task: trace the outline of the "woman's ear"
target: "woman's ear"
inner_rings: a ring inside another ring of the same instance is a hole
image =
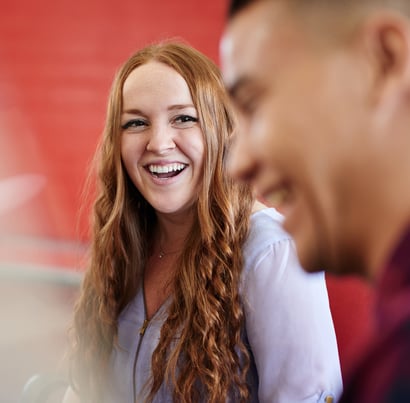
[[[410,94],[410,21],[402,16],[391,12],[379,11],[368,18],[362,27],[361,31],[362,43],[366,48],[370,70],[372,75],[373,95],[373,99],[377,104],[386,100],[391,101],[397,97],[401,97],[405,94]]]

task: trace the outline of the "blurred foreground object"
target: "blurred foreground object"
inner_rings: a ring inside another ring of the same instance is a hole
[[[56,403],[61,402],[66,389],[68,385],[67,381],[63,377],[53,374],[36,374],[29,379],[25,385],[22,394],[21,403]]]

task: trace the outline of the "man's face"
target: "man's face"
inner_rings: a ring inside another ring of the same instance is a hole
[[[233,176],[251,182],[259,196],[278,207],[285,217],[284,228],[294,237],[302,265],[311,272],[325,268],[340,272],[340,264],[354,261],[355,248],[360,247],[360,242],[356,242],[354,227],[358,217],[353,194],[357,187],[355,179],[360,168],[363,150],[367,147],[360,139],[366,125],[365,81],[362,77],[363,70],[355,59],[354,48],[316,41],[290,13],[280,1],[260,1],[253,4],[232,19],[221,42],[221,60],[223,76],[239,115],[239,127],[230,157],[229,168]]]

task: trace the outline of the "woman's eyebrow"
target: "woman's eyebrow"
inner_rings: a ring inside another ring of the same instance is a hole
[[[167,108],[169,110],[177,110],[189,108],[194,108],[195,110],[195,106],[192,104],[175,104],[177,105],[172,105]]]
[[[124,110],[123,109],[122,114],[127,114],[142,115],[144,114],[141,110],[133,108],[131,109]]]

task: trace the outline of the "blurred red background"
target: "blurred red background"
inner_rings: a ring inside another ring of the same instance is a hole
[[[0,183],[15,180],[14,188],[0,189],[1,199],[8,199],[6,208],[2,209],[0,199],[0,235],[3,241],[0,258],[4,261],[14,260],[35,262],[39,264],[70,265],[76,263],[67,256],[79,241],[85,241],[87,221],[79,216],[79,208],[82,202],[81,195],[87,170],[103,126],[107,96],[114,73],[121,63],[135,50],[150,42],[177,37],[182,38],[218,62],[218,42],[224,24],[225,2],[218,0],[206,2],[195,0],[163,1],[159,0],[143,1],[88,0],[84,1],[51,0],[1,0],[0,27]],[[56,246],[60,253],[56,257]],[[46,251],[40,255],[39,249]],[[33,252],[33,241],[36,247]]]

